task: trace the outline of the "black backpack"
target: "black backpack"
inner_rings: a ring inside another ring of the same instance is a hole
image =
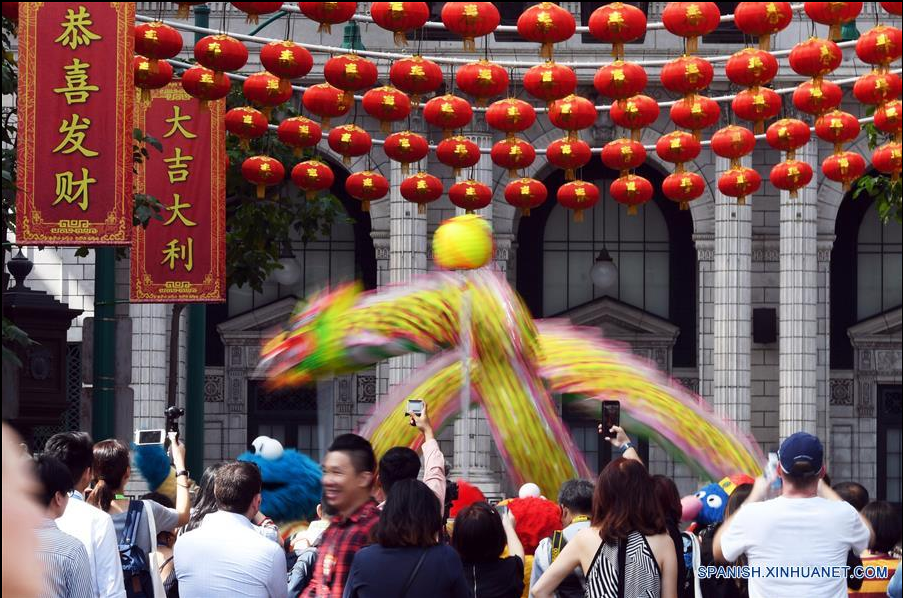
[[[141,514],[144,509],[144,501],[130,501],[125,524],[118,538],[118,546],[127,598],[154,598],[154,591],[148,557],[144,550],[136,544],[138,528]]]

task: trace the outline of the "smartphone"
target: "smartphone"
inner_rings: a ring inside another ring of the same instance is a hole
[[[152,430],[135,430],[135,445],[163,445],[166,440],[166,431],[162,429],[156,429]]]
[[[602,402],[603,428],[603,436],[609,436],[611,427],[614,426],[620,426],[620,403],[616,400],[606,400]]]
[[[418,417],[423,413],[424,401],[422,400],[408,400],[407,405],[407,410],[406,414],[416,415]]]

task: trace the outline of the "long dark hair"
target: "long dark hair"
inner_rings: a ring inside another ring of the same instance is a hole
[[[130,451],[126,444],[116,439],[108,439],[95,444],[93,450],[93,473],[94,477],[93,490],[87,499],[88,503],[107,512],[115,496],[115,491],[120,488],[130,464]]]
[[[393,482],[376,528],[376,540],[382,547],[428,547],[438,544],[438,535],[442,528],[441,508],[437,497],[423,482],[415,479],[407,479]]]
[[[613,543],[626,538],[633,530],[645,535],[652,535],[665,532],[665,525],[661,507],[657,501],[652,481],[645,467],[639,462],[622,458],[618,458],[607,465],[599,476],[593,499],[592,525],[600,528],[600,537],[607,543]]]
[[[198,490],[188,523],[184,527],[183,532],[191,531],[199,526],[207,514],[218,510],[217,504],[214,492],[216,472],[228,462],[222,461],[207,467],[204,471],[198,485]]]
[[[651,478],[655,491],[656,498],[662,510],[662,512],[667,522],[676,525],[680,522],[682,511],[680,494],[673,480],[667,476],[661,475],[653,475]]]

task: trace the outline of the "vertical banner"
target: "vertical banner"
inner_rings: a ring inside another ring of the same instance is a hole
[[[159,303],[207,303],[224,302],[226,298],[225,255],[225,192],[227,160],[225,153],[224,100],[210,102],[202,109],[199,101],[186,93],[178,82],[173,82],[164,88],[152,91],[149,102],[137,101],[135,126],[162,143],[162,154],[151,149],[149,158],[139,170],[136,186],[139,192],[153,196],[165,206],[161,220],[152,219],[147,228],[135,227],[132,241],[130,302]]]
[[[17,243],[27,245],[129,245],[132,231],[132,141],[134,88],[132,70],[135,2],[85,3],[20,2],[19,7],[19,53],[17,171]]]

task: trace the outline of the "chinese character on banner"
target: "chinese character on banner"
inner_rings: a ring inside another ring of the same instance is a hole
[[[135,127],[160,140],[163,147],[161,158],[147,161],[139,170],[136,187],[139,193],[151,194],[164,205],[160,220],[152,219],[146,229],[136,226],[132,242],[130,302],[161,303],[190,302],[224,302],[226,289],[225,268],[225,179],[224,100],[208,103],[208,109],[201,110],[198,102],[184,91],[179,83],[170,83],[167,87],[151,91],[150,102],[137,104]]]
[[[132,72],[135,3],[118,2],[46,3],[19,3],[19,64],[18,97],[30,99],[19,103],[17,195],[16,202],[16,242],[25,245],[83,246],[127,245],[131,242],[133,193],[132,148],[134,86]]]

